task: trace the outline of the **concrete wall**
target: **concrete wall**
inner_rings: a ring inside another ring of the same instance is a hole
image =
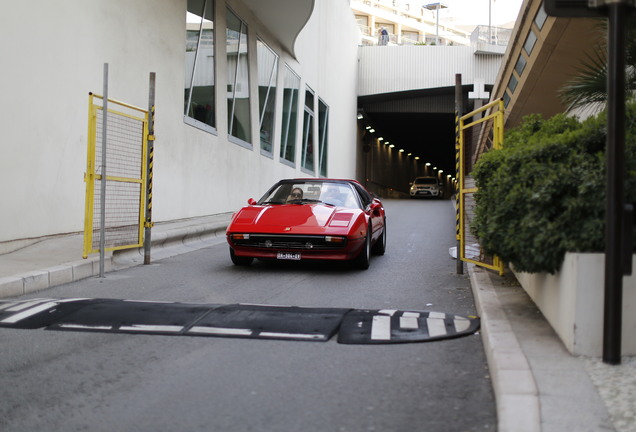
[[[282,177],[308,176],[298,165],[290,167],[279,162],[280,124],[276,128],[274,159],[261,155],[258,139],[250,149],[228,142],[225,91],[217,94],[217,134],[210,134],[183,122],[184,60],[186,0],[108,0],[60,0],[53,2],[38,0],[32,2],[10,2],[0,15],[0,51],[3,57],[3,70],[0,76],[0,113],[2,136],[0,143],[0,203],[0,253],[17,240],[83,230],[88,92],[103,93],[103,63],[109,63],[109,97],[145,108],[148,104],[148,75],[156,71],[156,103],[153,220],[164,221],[232,211],[244,204],[249,197],[258,197],[274,182]],[[283,68],[287,62],[301,77],[300,107],[303,103],[305,85],[309,85],[330,108],[328,174],[340,177],[355,177],[357,54],[359,33],[347,1],[316,2],[313,15],[297,39],[296,58],[284,50],[271,33],[241,1],[217,0],[215,23],[217,30],[217,88],[224,88],[227,80],[224,39],[226,4],[247,23],[250,53],[252,136],[259,137],[256,68],[256,36],[261,37],[280,57],[277,105],[277,123],[280,119]],[[301,107],[298,132],[302,131],[302,111]]]
[[[546,273],[534,274],[515,272],[516,277],[559,336],[568,350],[573,354],[600,357],[603,351],[604,285],[604,253],[567,253],[559,273],[552,275]],[[622,341],[622,355],[636,355],[636,275],[623,278]],[[632,263],[636,266],[636,254]]]
[[[475,54],[475,48],[468,46],[365,46],[360,49],[359,88],[359,96],[432,88],[455,87],[455,74],[462,73],[462,85],[471,85],[478,81],[488,84],[494,84],[503,58],[503,55],[481,54]]]

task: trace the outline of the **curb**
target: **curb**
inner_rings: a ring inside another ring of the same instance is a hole
[[[496,401],[499,432],[541,432],[541,420],[539,394],[532,370],[498,298],[487,271],[469,263],[468,268],[473,293],[477,310],[481,318],[481,330],[483,343],[491,376]]]

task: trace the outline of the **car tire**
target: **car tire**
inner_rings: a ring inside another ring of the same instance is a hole
[[[380,237],[373,246],[372,251],[373,254],[378,255],[384,255],[386,250],[386,238],[387,234],[386,227],[386,218],[384,221],[383,231]]]
[[[367,232],[366,238],[363,246],[358,256],[355,258],[353,263],[355,267],[359,269],[364,270],[368,269],[370,265],[371,245],[371,226],[369,226]]]
[[[232,248],[231,247],[229,248],[230,252],[230,258],[234,265],[241,266],[248,266],[252,263],[253,259],[252,257],[247,257],[237,256]]]

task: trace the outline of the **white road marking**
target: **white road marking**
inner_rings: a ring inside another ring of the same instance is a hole
[[[190,333],[213,334],[226,335],[243,335],[247,336],[252,335],[253,331],[250,329],[224,328],[213,327],[199,326],[194,326],[187,332]]]
[[[435,312],[429,312],[428,318],[442,319],[446,318],[446,314],[445,313]]]
[[[444,336],[448,334],[447,333],[444,320],[437,318],[430,318],[430,315],[427,320],[428,332],[430,337]],[[446,314],[441,314],[444,315]]]
[[[302,334],[288,333],[266,332],[260,332],[258,336],[269,337],[294,338],[311,339],[320,339],[324,338],[324,335],[318,334]]]
[[[393,316],[397,310],[379,310],[378,313],[381,314],[391,316]]]
[[[37,299],[34,299],[30,301],[28,301],[18,302],[15,306],[8,309],[7,310],[7,311],[12,312],[16,312],[22,310],[41,304],[45,302],[51,302],[55,300],[51,299],[46,299],[41,298]]]
[[[376,315],[373,316],[371,332],[371,340],[391,340],[391,317],[384,315]]]
[[[149,325],[135,324],[130,326],[120,326],[118,330],[129,331],[137,331],[160,332],[180,332],[184,328],[183,326],[161,325]]]
[[[470,320],[467,319],[462,317],[455,317],[454,322],[455,328],[457,332],[461,332],[467,330],[470,326]]]
[[[97,330],[111,330],[113,326],[92,326],[88,325],[72,324],[60,324],[59,326],[60,328],[79,329],[85,329],[90,330],[92,329]]]
[[[13,302],[7,302],[3,304],[0,304],[0,310],[6,309],[14,306],[19,303]]]
[[[21,320],[29,317],[38,313],[49,309],[54,307],[58,305],[58,302],[48,302],[32,308],[4,319],[0,322],[7,323],[15,323]]]
[[[418,322],[418,318],[414,317],[407,317],[404,316],[400,317],[400,328],[409,329],[418,329],[419,327]]]

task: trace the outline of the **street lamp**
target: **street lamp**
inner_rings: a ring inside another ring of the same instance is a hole
[[[438,45],[440,44],[439,35],[439,13],[440,9],[446,8],[449,7],[445,4],[441,2],[437,2],[435,3],[431,3],[424,6],[424,8],[431,10],[436,10],[436,44]]]

